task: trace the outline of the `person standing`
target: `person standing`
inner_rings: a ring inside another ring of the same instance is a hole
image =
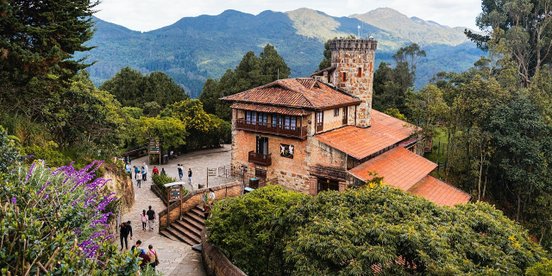
[[[149,210],[147,211],[148,221],[148,227],[150,231],[153,231],[153,227],[155,220],[155,212],[152,208],[152,206],[149,206]]]
[[[144,161],[142,169],[142,179],[144,182],[148,180],[147,179],[148,169],[149,169],[146,163]]]
[[[146,226],[148,219],[148,217],[146,213],[146,212],[145,208],[141,214],[140,213],[140,218],[142,225],[143,232],[144,231],[146,231]]]
[[[190,186],[192,186],[192,172],[191,168],[189,168],[188,173],[188,181]]]
[[[166,172],[164,168],[162,168],[161,171],[161,175],[162,175],[166,176]]]
[[[147,254],[149,258],[149,265],[153,268],[154,272],[156,267],[159,263],[159,258],[158,258],[156,250],[154,250],[152,245],[150,244],[148,247],[148,252]]]
[[[141,188],[141,184],[142,180],[141,178],[137,178],[136,180],[137,184],[137,187],[140,188]]]
[[[177,168],[179,177],[179,180],[182,181],[183,175],[184,174],[183,169],[184,169],[182,165],[183,164],[178,164]]]
[[[130,163],[127,163],[125,166],[126,171],[127,175],[128,175],[132,178],[131,166]]]
[[[159,175],[159,170],[155,165],[152,171],[153,175]]]

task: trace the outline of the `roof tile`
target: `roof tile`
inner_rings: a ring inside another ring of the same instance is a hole
[[[409,192],[422,197],[433,202],[438,205],[443,206],[454,206],[454,205],[467,203],[470,199],[470,195],[459,189],[453,186],[433,177],[428,175],[410,189]]]
[[[397,147],[382,154],[348,171],[355,177],[363,181],[368,181],[377,176],[383,178],[383,182],[394,187],[407,191],[426,176],[438,166],[436,164],[402,147]],[[373,175],[375,172],[376,176]]]
[[[365,158],[400,142],[408,138],[413,134],[416,127],[410,124],[378,111],[371,109],[371,126],[368,128],[360,128],[353,126],[349,126],[327,132],[316,136],[318,140],[349,155],[358,160],[361,160]]]
[[[221,98],[226,101],[258,104],[313,109],[317,110],[322,109],[327,109],[338,106],[356,105],[361,102],[358,98],[341,91],[336,90],[328,85],[310,78],[294,78],[290,79],[281,79],[265,85],[232,95]]]

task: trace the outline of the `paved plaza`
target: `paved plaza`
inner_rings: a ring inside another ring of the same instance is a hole
[[[201,255],[191,249],[191,246],[181,242],[171,240],[158,234],[158,223],[155,224],[154,231],[143,231],[141,227],[140,217],[140,213],[151,205],[157,214],[166,208],[161,200],[150,190],[151,180],[151,172],[154,166],[148,165],[149,169],[147,182],[143,183],[141,188],[137,188],[135,180],[133,180],[135,191],[135,203],[122,217],[122,221],[126,221],[130,220],[133,228],[134,237],[129,243],[129,248],[136,240],[140,239],[144,248],[151,244],[157,250],[160,263],[156,269],[164,275],[205,275],[201,260]],[[166,165],[157,166],[159,169],[164,168],[167,174],[178,179],[177,164],[183,164],[186,172],[184,180],[187,182],[187,170],[191,167],[193,174],[193,189],[197,189],[197,184],[207,184],[207,168],[217,168],[218,175],[218,168],[224,166],[228,167],[230,163],[230,145],[224,145],[223,148],[199,151],[186,154],[173,159]],[[220,185],[232,181],[231,178],[215,176],[217,177],[209,177],[209,186]],[[131,165],[137,165],[142,166],[143,162],[148,160],[146,156],[132,161]],[[186,188],[191,189],[188,185]]]

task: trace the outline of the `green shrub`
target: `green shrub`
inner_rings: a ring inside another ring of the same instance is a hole
[[[306,196],[277,187],[260,188],[242,197],[227,199],[217,202],[207,223],[210,241],[223,250],[232,261],[249,275],[372,275],[377,267],[383,275],[423,274],[428,275],[458,275],[467,274],[520,275],[529,267],[545,258],[545,251],[528,237],[527,231],[490,205],[482,203],[461,205],[454,208],[437,206],[428,201],[389,187],[376,186],[372,189],[368,187],[341,192],[324,192],[314,197]]]

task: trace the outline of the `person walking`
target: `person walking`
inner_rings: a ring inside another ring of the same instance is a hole
[[[135,179],[138,179],[138,174],[140,173],[140,169],[136,166],[134,166]]]
[[[142,180],[141,178],[137,178],[136,180],[137,184],[137,187],[140,188],[141,188],[141,184]]]
[[[147,181],[148,167],[146,163],[144,161],[142,168],[142,179],[144,182]]]
[[[152,245],[150,244],[148,247],[148,252],[147,254],[149,258],[149,265],[153,268],[154,272],[156,267],[159,263],[159,259],[156,250],[154,250]]]
[[[177,168],[179,177],[179,179],[181,182],[184,174],[183,169],[184,171],[184,169],[182,165],[183,164],[178,164]]]
[[[191,168],[189,168],[188,173],[188,181],[190,186],[192,186],[192,172]]]
[[[132,175],[131,168],[132,170],[130,163],[127,163],[125,166],[126,171],[127,175],[129,175],[132,179]]]
[[[147,212],[148,220],[148,227],[150,231],[153,231],[153,228],[155,220],[155,212],[152,208],[152,206],[149,206],[149,208]]]
[[[128,238],[130,234],[130,238],[132,241],[132,228],[129,223],[127,226],[127,223],[123,222],[119,227],[120,227],[120,236],[121,250],[125,249],[125,247],[128,251]]]
[[[148,217],[146,213],[146,212],[145,208],[141,214],[140,213],[140,218],[142,225],[143,232],[144,231],[146,231],[146,227],[148,219]]]

